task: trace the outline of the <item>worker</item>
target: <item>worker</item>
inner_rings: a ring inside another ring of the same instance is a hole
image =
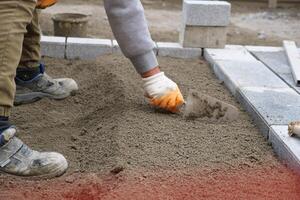
[[[53,152],[39,152],[31,149],[16,137],[17,128],[9,122],[9,118],[15,95],[19,103],[23,103],[32,101],[38,98],[48,97],[54,99],[61,99],[67,97],[78,89],[76,82],[72,79],[65,78],[61,79],[53,79],[45,73],[45,68],[40,62],[40,33],[37,8],[45,8],[56,3],[56,0],[24,0],[20,1],[8,0],[2,0],[0,3],[0,171],[10,174],[20,176],[52,178],[62,175],[68,169],[68,163],[63,155]],[[143,86],[146,95],[150,100],[150,104],[172,112],[177,112],[177,109],[182,105],[184,100],[176,83],[167,77],[160,69],[155,55],[153,51],[154,43],[151,38],[144,15],[144,11],[140,0],[104,0],[104,4],[112,30],[125,56],[130,59],[136,70],[141,76],[144,84]]]

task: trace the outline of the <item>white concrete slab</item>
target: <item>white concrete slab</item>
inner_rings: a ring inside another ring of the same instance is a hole
[[[213,64],[213,69],[218,78],[223,81],[234,96],[236,93],[238,88],[247,87],[255,87],[278,88],[288,88],[288,86],[277,76],[263,64],[259,61],[255,60],[256,61],[242,61],[220,60],[215,62],[214,66]]]
[[[245,47],[248,51],[253,52],[271,52],[284,51],[284,48],[282,47],[265,46],[256,46],[246,45]],[[300,53],[300,48],[298,48],[298,52]]]
[[[65,58],[65,54],[66,38],[64,37],[46,36],[42,36],[41,39],[41,52],[42,56],[46,56],[56,58]]]
[[[112,41],[107,39],[101,39],[81,38],[72,38],[70,36],[67,40],[66,57],[69,59],[95,59],[99,56],[107,54],[112,54]]]
[[[220,60],[227,61],[246,61],[252,62],[258,60],[248,52],[247,49],[242,46],[235,46],[235,48],[232,44],[230,47],[226,46],[225,49],[215,49],[205,48],[204,51],[204,57],[209,63],[213,64],[217,61],[222,61]]]
[[[161,42],[157,42],[158,54],[158,56],[178,58],[186,59],[195,58],[200,58],[202,55],[202,48],[184,48],[178,43],[171,43]]]
[[[280,159],[281,160],[286,164],[297,172],[300,173],[300,138],[298,137],[290,137],[288,134],[288,126],[271,126],[271,127],[269,135],[269,140],[272,144],[272,146],[274,150]]]
[[[283,48],[282,47],[278,47],[264,46],[245,46],[245,47],[247,50],[253,52],[251,51],[258,52],[274,52],[283,51]]]

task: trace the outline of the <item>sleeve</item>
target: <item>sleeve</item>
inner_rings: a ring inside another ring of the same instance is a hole
[[[118,42],[123,53],[126,57],[130,59],[136,69],[139,73],[143,73],[152,69],[158,66],[158,62],[155,54],[153,50],[155,45],[151,38],[146,19],[145,20],[144,9],[140,1],[141,0],[104,0],[104,4],[108,19],[115,37]]]

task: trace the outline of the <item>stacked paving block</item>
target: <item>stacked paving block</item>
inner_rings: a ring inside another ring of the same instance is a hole
[[[180,42],[183,47],[198,48],[224,48],[226,43],[227,33],[227,27],[230,21],[231,5],[230,3],[223,1],[212,1],[190,0],[184,0],[183,4],[183,8],[182,25],[180,33]]]

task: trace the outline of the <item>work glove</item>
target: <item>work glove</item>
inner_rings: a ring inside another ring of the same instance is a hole
[[[168,111],[175,113],[179,111],[179,109],[184,102],[183,96],[182,95],[176,83],[174,82],[166,76],[165,76],[164,72],[160,72],[160,73],[154,75],[147,78],[143,78],[144,85],[143,86],[145,92],[145,96],[149,98],[150,100],[150,104]]]
[[[37,0],[37,3],[36,8],[40,9],[44,9],[53,5],[58,1],[56,0]]]

